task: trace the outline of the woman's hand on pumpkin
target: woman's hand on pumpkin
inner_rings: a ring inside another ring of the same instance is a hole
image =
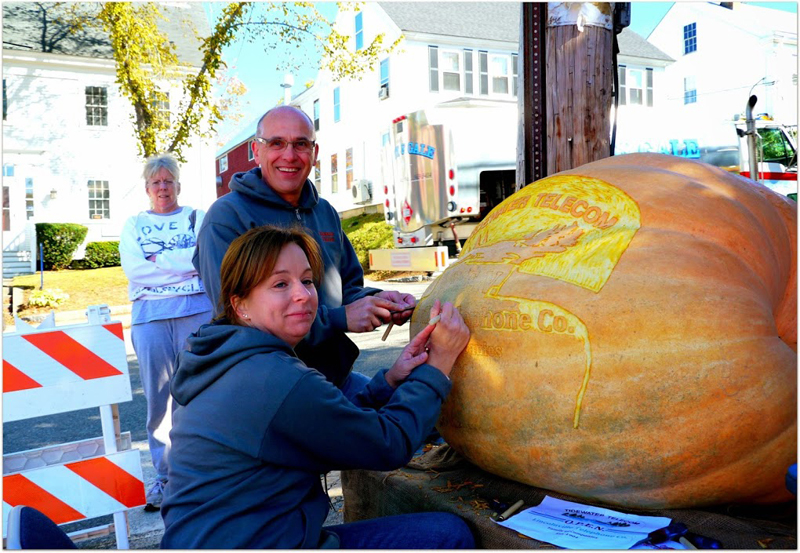
[[[426,348],[430,335],[434,331],[434,326],[426,326],[423,330],[416,335],[405,347],[394,364],[385,375],[386,380],[389,385],[395,388],[406,379],[413,369],[426,362],[428,357]]]
[[[458,310],[452,303],[446,302],[442,305],[437,299],[431,310],[431,318],[440,317],[433,327],[428,346],[428,358],[427,363],[435,367],[448,377],[457,358],[469,342],[470,332]]]

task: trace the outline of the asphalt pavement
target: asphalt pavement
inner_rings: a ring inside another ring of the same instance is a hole
[[[15,452],[102,436],[99,409],[87,409],[68,413],[3,424],[3,453]],[[154,479],[155,474],[149,452],[146,435],[146,404],[139,376],[139,365],[130,340],[130,308],[125,306],[112,307],[112,319],[123,323],[133,401],[119,404],[121,432],[131,432],[132,446],[139,450],[146,486]],[[409,340],[409,324],[399,327],[393,327],[386,340],[381,341],[386,325],[372,332],[348,334],[361,350],[353,369],[371,377],[381,369],[390,367]],[[163,523],[159,512],[145,512],[142,507],[128,511],[131,549],[158,549],[163,529]],[[365,285],[412,294],[418,299],[431,282],[431,278],[422,280],[374,282],[366,281]],[[325,524],[342,523],[343,500],[338,471],[327,476],[327,485],[334,508]],[[79,542],[79,548],[96,549],[115,548],[115,540],[112,534]],[[111,523],[111,516],[63,526],[68,533]],[[73,324],[87,321],[82,312],[56,314],[56,325]]]

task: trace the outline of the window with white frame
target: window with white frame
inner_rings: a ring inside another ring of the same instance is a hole
[[[110,219],[110,198],[109,185],[108,181],[102,180],[88,180],[88,187],[89,213],[89,219]]]
[[[697,32],[696,23],[692,23],[683,27],[683,35],[684,51],[684,55],[697,51]]]
[[[85,86],[85,98],[86,120],[87,125],[92,126],[107,126],[108,108],[107,87],[89,86]]]
[[[313,115],[314,125],[315,131],[319,131],[320,127],[320,103],[319,99],[315,99],[313,103]]]
[[[696,80],[694,76],[691,76],[684,78],[684,105],[695,103],[697,102]]]
[[[619,105],[645,105],[648,107],[653,107],[653,91],[654,87],[653,80],[653,68],[631,68],[624,65],[618,65]]]
[[[227,153],[226,155],[220,158],[219,161],[219,172],[220,174],[226,172],[228,169],[228,158]]]
[[[338,159],[337,154],[331,154],[331,193],[338,193]]]
[[[321,160],[317,159],[314,166],[314,183],[317,191],[321,196]]]
[[[25,178],[25,192],[26,214],[26,219],[29,220],[34,217],[34,193],[33,178]]]
[[[336,87],[333,92],[333,104],[334,118],[334,122],[339,122],[341,118],[340,107],[340,87]]]
[[[478,86],[478,94],[483,95],[517,96],[518,82],[517,54],[490,53],[486,51],[478,51],[476,60],[474,49],[465,49],[460,51],[439,49],[435,46],[429,46],[429,88],[433,93],[440,90],[462,92],[470,95],[475,94],[475,81],[477,72]]]
[[[346,187],[349,191],[352,187],[353,179],[353,147],[346,149]]]
[[[438,51],[438,47],[434,46],[429,46],[429,88],[431,92],[439,92],[439,72]]]
[[[355,17],[355,42],[357,51],[363,49],[363,12],[358,12]]]
[[[492,76],[492,92],[495,94],[509,94],[510,69],[510,61],[508,56],[502,55],[491,55],[490,60],[490,68]]]
[[[461,67],[460,52],[456,51],[449,51],[443,50],[440,54],[440,64],[442,76],[442,89],[452,91],[461,91]]]
[[[643,71],[640,69],[635,69],[629,68],[627,85],[628,91],[628,103],[631,105],[643,105]]]
[[[379,99],[385,99],[389,98],[389,57],[380,62],[380,84]]]

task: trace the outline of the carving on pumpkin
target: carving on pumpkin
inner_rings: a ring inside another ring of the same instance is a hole
[[[496,207],[478,226],[465,244],[461,254],[465,262],[512,263],[519,265],[520,271],[562,280],[598,292],[609,278],[619,259],[640,227],[640,209],[633,199],[615,186],[596,178],[570,175],[549,177],[529,185]],[[540,229],[519,238],[519,229],[528,228],[532,220],[536,220]],[[491,249],[504,251],[507,255],[499,259],[480,249],[499,245]],[[502,242],[509,242],[504,249]]]
[[[490,331],[531,331],[569,335],[581,341],[585,357],[585,371],[577,394],[573,418],[573,428],[579,428],[581,408],[591,374],[591,348],[588,330],[580,318],[558,305],[548,302],[529,298],[502,294],[502,287],[526,260],[550,253],[560,253],[575,245],[583,233],[574,222],[572,226],[557,225],[551,229],[531,232],[522,239],[496,243],[500,248],[476,248],[460,262],[469,265],[506,265],[506,271],[497,271],[495,282],[499,279],[499,283],[493,284],[483,291],[483,297],[492,300],[513,302],[516,309],[486,310],[479,313],[461,311],[466,323],[471,329],[479,328]],[[471,355],[498,356],[502,354],[502,349],[496,346],[474,344],[472,339],[466,351]],[[452,303],[459,309],[466,295],[461,291]],[[426,290],[423,299],[432,293],[435,288],[435,283]]]
[[[569,495],[625,507],[680,508],[729,503],[767,503],[790,500],[784,481],[786,467],[797,459],[796,263],[797,205],[743,179],[705,165],[653,154],[632,154],[599,161],[528,186],[492,211],[464,246],[460,261],[451,265],[424,293],[411,321],[411,336],[425,327],[433,298],[458,304],[473,335],[451,372],[453,386],[436,425],[447,442],[470,462],[499,476]],[[587,328],[585,341],[571,331],[580,327],[567,316],[574,315]],[[571,189],[564,179],[585,183]],[[584,395],[573,401],[579,386]]]
[[[585,357],[585,370],[576,398],[572,428],[579,428],[581,408],[591,375],[591,346],[588,330],[579,317],[560,306],[537,299],[505,295],[500,292],[511,275],[518,271],[556,278],[599,292],[640,225],[640,212],[635,202],[621,190],[601,180],[587,177],[552,177],[530,185],[492,211],[478,227],[465,245],[460,262],[469,265],[507,265],[508,269],[497,284],[484,291],[484,298],[514,301],[517,311],[485,312],[479,315],[480,320],[470,323],[479,325],[481,329],[493,331],[528,331],[565,333],[582,341]],[[543,221],[545,228],[533,230],[520,238],[517,231],[529,220]],[[492,348],[474,345],[469,351],[484,356]],[[572,249],[576,249],[564,263],[560,261]],[[463,297],[459,296],[454,303],[459,308]],[[433,292],[433,285],[423,297]]]
[[[546,230],[538,230],[531,233],[519,240],[512,240],[496,243],[493,248],[482,247],[476,247],[468,256],[464,258],[463,262],[473,264],[507,263],[519,265],[530,259],[543,256],[549,253],[562,253],[569,247],[574,246],[584,231],[578,227],[576,222],[569,227],[562,225],[558,225]]]

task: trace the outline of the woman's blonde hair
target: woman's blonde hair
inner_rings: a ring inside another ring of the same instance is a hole
[[[142,175],[146,183],[162,168],[167,170],[172,176],[176,182],[180,182],[180,167],[176,158],[171,153],[160,153],[147,158],[144,166]]]
[[[318,243],[301,227],[279,227],[271,224],[251,229],[234,240],[230,245],[221,263],[221,276],[220,305],[223,317],[234,324],[240,322],[231,301],[232,297],[247,298],[254,288],[271,275],[282,249],[289,244],[297,244],[303,251],[308,259],[311,269],[314,283],[319,289],[323,272],[323,263]]]

